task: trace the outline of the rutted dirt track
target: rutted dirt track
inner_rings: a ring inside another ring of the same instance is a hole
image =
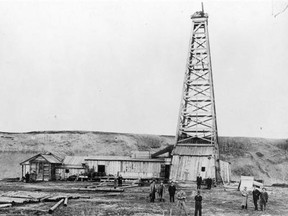
[[[53,195],[82,196],[82,198],[76,199],[69,199],[68,206],[63,206],[63,204],[50,215],[47,211],[57,202],[44,202],[21,204],[6,208],[0,208],[0,215],[14,216],[19,215],[42,215],[70,216],[119,215],[134,215],[138,216],[155,215],[174,215],[176,216],[184,214],[175,203],[170,203],[167,191],[164,193],[165,202],[159,202],[157,199],[155,203],[150,203],[148,199],[149,187],[140,187],[126,188],[124,192],[114,192],[110,193],[77,191],[76,188],[84,188],[87,186],[96,185],[96,183],[86,182],[57,182],[53,183],[49,182],[44,183],[28,184],[20,182],[0,182],[0,192],[2,196],[13,191],[19,194],[23,191],[23,193],[44,193]],[[288,204],[288,188],[284,188],[268,187],[269,199],[266,212],[254,211],[251,194],[249,198],[248,210],[244,210],[240,209],[241,197],[236,185],[225,190],[223,187],[212,188],[212,190],[202,189],[203,203],[203,215],[221,215],[225,216],[238,215],[288,215],[287,202]],[[187,193],[187,204],[189,215],[194,215],[194,203],[193,199],[196,189],[194,184],[179,184],[177,189],[181,188]]]

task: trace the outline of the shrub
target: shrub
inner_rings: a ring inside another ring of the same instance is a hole
[[[256,155],[259,157],[263,157],[264,155],[260,152],[256,152]]]

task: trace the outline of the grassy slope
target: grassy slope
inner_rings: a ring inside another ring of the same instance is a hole
[[[48,151],[59,154],[78,155],[130,155],[132,150],[146,150],[154,152],[174,143],[174,136],[168,136],[146,135],[97,132],[66,131],[59,131],[55,132],[41,132],[19,133],[0,133],[0,145],[1,149],[0,156],[0,162],[5,165],[0,167],[0,179],[6,177],[21,176],[21,169],[19,163],[37,153]],[[285,150],[288,145],[285,139],[270,139],[254,138],[232,137],[219,137],[221,158],[227,161],[231,162],[232,176],[233,180],[238,180],[240,175],[253,175],[259,179],[264,179],[268,183],[288,181],[288,169],[287,171],[288,159]]]

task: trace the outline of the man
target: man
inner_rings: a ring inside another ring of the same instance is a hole
[[[28,171],[25,175],[25,180],[27,184],[30,180],[30,175]]]
[[[197,194],[194,199],[195,199],[195,214],[193,215],[197,216],[198,214],[199,211],[199,216],[203,215],[202,214],[202,196],[200,195],[200,191],[198,190]]]
[[[158,193],[160,202],[163,201],[164,201],[163,198],[164,186],[162,180],[160,184],[158,187]]]
[[[211,189],[212,183],[213,182],[212,178],[209,177],[208,180],[208,189]]]
[[[122,181],[123,179],[121,175],[119,175],[118,178],[118,186],[121,187],[122,185]]]
[[[263,187],[261,192],[260,195],[260,210],[262,211],[264,210],[265,212],[266,208],[266,205],[268,201],[268,193],[266,192],[266,188]]]
[[[258,202],[260,194],[260,193],[259,189],[254,186],[253,189],[253,193],[252,191],[254,205],[256,212],[258,209]]]
[[[150,186],[150,202],[154,202],[155,200],[156,187],[155,183],[156,185],[155,180],[153,180]]]
[[[197,189],[201,189],[202,179],[201,175],[199,173],[196,180],[197,182]]]
[[[177,197],[178,201],[177,206],[180,206],[180,211],[181,211],[182,207],[184,211],[186,216],[188,216],[186,208],[186,202],[185,204],[186,200],[186,193],[182,190],[181,190],[177,193]]]
[[[168,188],[170,198],[170,202],[174,202],[175,201],[174,198],[176,190],[176,186],[175,186],[173,181],[172,181]]]
[[[113,185],[114,185],[114,189],[116,189],[117,185],[117,178],[118,177],[114,176]]]
[[[243,210],[244,208],[247,209],[248,194],[247,187],[243,187],[245,188],[241,191],[242,197],[242,201],[241,206]]]

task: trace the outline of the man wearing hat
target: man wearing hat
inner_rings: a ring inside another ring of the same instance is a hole
[[[200,216],[202,215],[202,196],[200,194],[200,189],[199,191],[198,189],[197,194],[194,199],[195,199],[195,216],[197,216],[198,214],[199,211],[199,215]]]
[[[156,188],[156,184],[155,186],[156,182],[154,178],[152,182],[150,185],[150,202],[154,202],[155,198]]]
[[[176,187],[173,181],[172,180],[168,188],[169,193],[170,197],[170,202],[174,202],[175,201],[174,196],[175,198]]]

